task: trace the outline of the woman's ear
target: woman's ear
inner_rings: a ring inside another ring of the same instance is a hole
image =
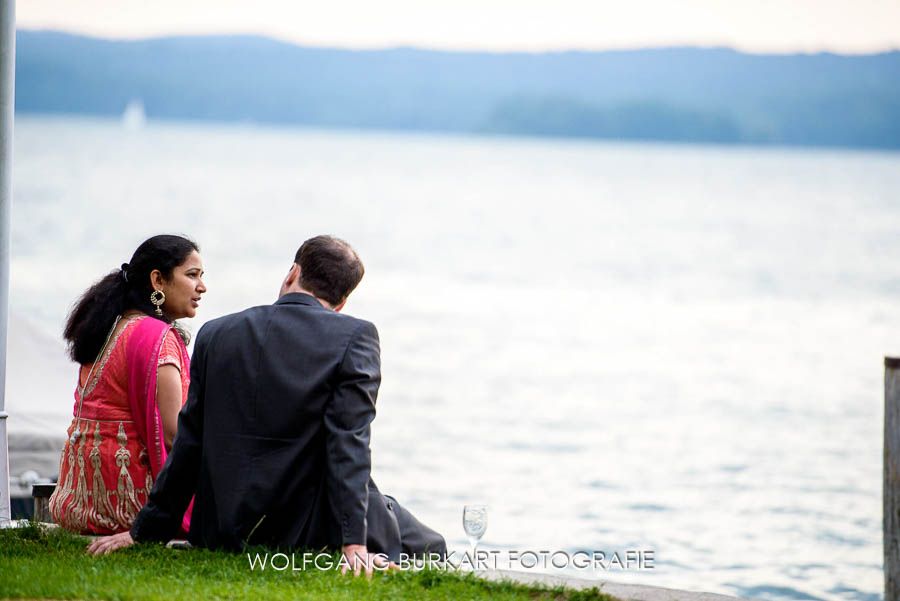
[[[159,270],[153,270],[150,274],[150,283],[154,290],[162,290],[165,284],[165,280]]]

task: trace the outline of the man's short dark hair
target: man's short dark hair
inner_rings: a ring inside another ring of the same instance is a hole
[[[360,282],[364,274],[364,266],[356,253],[347,242],[329,235],[320,235],[307,240],[301,246],[295,256],[295,262],[301,267],[300,285],[306,290],[335,307],[343,303]]]

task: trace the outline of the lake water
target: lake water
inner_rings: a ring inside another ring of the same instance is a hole
[[[325,131],[151,122],[140,131],[125,131],[117,121],[24,117],[16,121],[11,309],[57,339],[69,305],[90,282],[127,260],[139,241],[158,232],[188,233],[201,243],[209,291],[191,328],[221,314],[272,301],[300,243],[316,233],[334,233],[353,243],[366,264],[366,276],[345,310],[376,323],[382,338],[383,382],[373,434],[374,475],[378,484],[447,536],[453,550],[467,548],[460,517],[464,503],[486,503],[490,513],[485,550],[654,550],[656,569],[578,573],[583,576],[773,599],[879,600],[882,589],[881,502],[883,418],[883,355],[900,352],[900,154]],[[71,408],[70,381],[60,405]]]

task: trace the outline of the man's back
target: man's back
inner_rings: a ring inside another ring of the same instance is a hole
[[[167,478],[196,478],[196,493],[190,533],[191,542],[205,546],[238,548],[244,543],[289,546],[332,546],[365,541],[366,489],[370,471],[369,434],[380,377],[378,337],[373,324],[326,309],[312,296],[300,293],[285,294],[273,305],[256,307],[209,322],[198,332],[191,369],[191,392],[179,422],[178,439],[172,452],[200,452],[199,473],[168,474]]]

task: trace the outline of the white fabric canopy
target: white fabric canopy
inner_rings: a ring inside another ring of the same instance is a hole
[[[77,366],[68,359],[62,342],[47,335],[20,315],[13,313],[9,319],[7,363],[6,402],[11,484],[11,496],[31,496],[30,486],[19,486],[19,476],[29,471],[35,471],[42,480],[57,477],[60,452],[64,446],[66,431],[72,420],[77,371]]]

